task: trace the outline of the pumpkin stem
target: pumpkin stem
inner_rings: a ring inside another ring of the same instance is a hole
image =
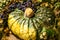
[[[34,12],[31,8],[26,8],[24,15],[26,17],[32,18],[31,17],[33,16]]]

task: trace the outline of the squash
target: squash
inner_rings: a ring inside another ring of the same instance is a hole
[[[40,34],[41,28],[45,26],[46,23],[50,24],[50,25],[54,23],[54,18],[53,14],[50,10],[49,8],[43,7],[39,7],[35,13],[32,9],[33,8],[26,8],[25,12],[16,8],[13,12],[10,13],[8,18],[8,22],[9,30],[10,28],[12,32],[20,38],[26,40],[36,40],[38,35],[38,37],[40,36],[37,34]],[[47,26],[46,25],[46,27],[47,27]],[[38,31],[39,31],[39,32],[38,33]]]

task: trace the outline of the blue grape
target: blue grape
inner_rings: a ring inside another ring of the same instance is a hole
[[[17,6],[17,8],[21,6],[21,4],[19,3],[15,5]]]
[[[17,7],[16,6],[14,2],[13,4],[10,5],[8,9],[13,10]]]
[[[27,2],[32,2],[32,0],[27,0]]]
[[[34,7],[34,4],[32,4],[32,7]]]
[[[0,19],[2,15],[2,14],[1,12],[0,15]]]
[[[33,8],[34,12],[36,10],[35,6],[32,2],[32,0],[28,0],[26,1],[25,1],[22,3],[19,2],[11,4],[8,8],[9,10],[8,9],[7,13],[14,11],[15,8],[18,8],[20,10],[26,11],[24,10],[28,7]]]
[[[5,14],[1,15],[1,19],[5,19],[5,15],[3,15]]]

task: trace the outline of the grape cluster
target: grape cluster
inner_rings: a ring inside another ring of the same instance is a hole
[[[36,7],[35,9],[35,4],[33,4],[31,0],[29,0],[27,1],[22,3],[18,3],[17,6],[17,8],[23,10],[21,11],[25,11],[26,8],[29,7],[33,9],[35,12]]]
[[[0,19],[4,19],[4,15],[1,13],[0,15]]]
[[[34,12],[36,12],[37,8],[36,7],[37,5],[33,3],[32,4],[32,0],[26,0],[28,1],[23,1],[23,3],[19,2],[14,2],[10,4],[7,8],[7,10],[4,10],[3,14],[1,15],[0,16],[2,19],[6,19],[8,15],[8,13],[12,12],[13,10],[14,12],[14,9],[18,8],[18,9],[23,11],[24,12],[27,7],[28,9],[28,7],[33,9]]]
[[[36,11],[35,4],[33,4],[31,0],[26,0],[28,1],[24,1],[23,3],[18,2],[12,3],[13,4],[9,5],[8,10],[4,11],[4,13],[11,13],[9,12],[14,11],[15,8],[18,8],[20,10],[25,11],[25,9],[29,7],[33,9],[34,13]]]

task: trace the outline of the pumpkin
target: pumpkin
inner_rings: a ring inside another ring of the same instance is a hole
[[[36,40],[38,35],[38,39],[39,37],[39,36],[42,26],[43,28],[46,23],[50,24],[50,25],[54,23],[54,19],[53,12],[52,13],[50,9],[45,7],[39,7],[41,6],[37,7],[37,11],[35,12],[31,9],[33,8],[26,8],[25,12],[16,8],[13,12],[10,13],[8,18],[8,22],[9,30],[10,28],[12,32],[20,38],[26,40]]]

